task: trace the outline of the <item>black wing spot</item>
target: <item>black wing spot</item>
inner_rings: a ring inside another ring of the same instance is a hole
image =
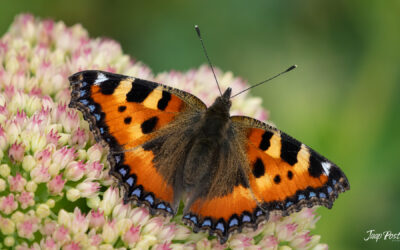
[[[127,107],[123,105],[124,106],[119,106],[118,109],[119,112],[124,112],[125,111]]]
[[[318,178],[323,172],[323,168],[321,164],[322,159],[313,150],[310,150],[310,157],[309,162],[310,164],[308,170],[309,174],[313,177]]]
[[[292,180],[293,176],[293,172],[289,170],[287,173],[287,176],[289,180]]]
[[[264,131],[266,132],[262,135],[262,139],[259,145],[259,149],[263,150],[263,151],[267,150],[270,146],[270,139],[272,138],[273,134],[273,133],[269,131]]]
[[[274,182],[277,184],[279,184],[281,182],[281,178],[280,175],[276,175],[274,178]]]
[[[163,89],[162,96],[162,97],[158,102],[157,106],[159,110],[165,110],[165,109],[168,105],[168,104],[171,99],[171,94],[168,92],[164,90]]]
[[[102,82],[99,87],[100,87],[100,89],[101,93],[105,95],[109,95],[113,94],[115,90],[118,86],[120,82],[120,80],[106,80]]]
[[[127,101],[130,102],[142,103],[147,97],[157,86],[157,84],[153,82],[148,81],[139,79],[135,79],[132,83],[132,87],[130,91],[128,92],[127,97]]]
[[[253,166],[253,173],[256,178],[258,178],[264,176],[265,172],[265,167],[261,159],[259,158],[257,158]]]
[[[141,124],[142,133],[145,134],[151,133],[154,129],[158,121],[158,117],[156,116],[155,116],[145,121]]]
[[[281,137],[281,155],[280,153],[281,158],[289,164],[293,166],[297,161],[297,155],[301,148],[301,143],[282,132]]]
[[[133,118],[129,116],[124,119],[124,123],[128,125],[129,124],[131,123],[132,119]]]

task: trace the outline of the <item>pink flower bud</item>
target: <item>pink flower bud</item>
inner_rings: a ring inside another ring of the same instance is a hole
[[[245,249],[253,245],[252,243],[253,239],[247,236],[242,234],[237,234],[239,235],[235,235],[233,239],[229,242],[231,243],[228,245],[234,249]]]
[[[92,228],[98,228],[103,226],[105,222],[104,213],[104,212],[97,210],[92,210],[89,215],[89,226]]]
[[[34,218],[29,218],[23,221],[17,225],[17,227],[18,235],[23,238],[29,239],[33,239],[34,237],[33,233],[34,234],[37,231],[39,227],[38,223],[38,219],[33,217]]]
[[[295,235],[295,232],[298,226],[298,225],[294,223],[290,223],[284,224],[286,223],[282,223],[277,225],[276,230],[277,234],[277,238],[281,241],[288,241],[292,240]]]
[[[124,234],[122,237],[122,240],[131,247],[133,247],[136,242],[140,239],[140,226],[131,226]]]
[[[129,217],[130,217],[135,225],[143,225],[148,221],[150,217],[149,212],[146,208],[142,207],[137,207],[132,210]]]
[[[89,219],[83,214],[82,213],[79,208],[75,208],[73,218],[71,222],[71,229],[74,234],[81,234],[86,232],[88,228],[89,224]]]
[[[45,238],[47,239],[42,239],[40,244],[41,248],[41,249],[48,250],[55,250],[59,249],[59,248],[54,240],[55,239],[53,239],[49,237]]]
[[[34,182],[39,183],[47,182],[50,180],[50,176],[51,177],[47,167],[43,166],[45,165],[40,164],[39,166],[34,167],[30,174],[31,177]]]
[[[153,247],[152,249],[159,250],[172,250],[171,245],[171,243],[161,243],[163,244],[159,244]]]
[[[78,127],[73,133],[71,139],[71,144],[76,144],[82,147],[85,145],[88,140],[88,135],[85,130]]]
[[[48,220],[49,221],[45,221],[43,226],[42,226],[40,230],[43,235],[52,235],[56,229],[57,225],[54,221]]]
[[[100,235],[96,234],[95,235],[91,235],[89,239],[89,242],[91,246],[98,246],[100,245],[102,241],[102,237]]]
[[[69,148],[66,146],[58,150],[52,155],[53,163],[55,163],[59,165],[60,167],[60,169],[62,169],[66,166],[71,163],[71,162],[76,156],[75,149],[73,148]]]
[[[85,173],[88,178],[99,178],[104,167],[103,164],[102,164],[97,161],[95,161],[88,164],[86,169],[86,173]]]
[[[24,156],[25,146],[21,143],[16,143],[12,144],[9,150],[9,156],[12,160],[20,162],[22,161]]]
[[[18,204],[14,199],[14,194],[10,194],[7,196],[0,197],[0,211],[7,215],[12,213],[12,212],[18,208]]]
[[[310,232],[307,232],[302,234],[296,235],[296,236],[291,242],[290,244],[293,248],[298,249],[302,249],[306,248],[306,246],[311,242],[312,236],[308,233]]]
[[[58,132],[53,129],[46,135],[46,139],[48,143],[52,143],[52,144],[56,145],[58,144],[58,140],[59,140],[61,136],[58,135]]]
[[[104,242],[112,244],[117,240],[118,236],[118,231],[116,227],[116,221],[114,220],[108,222],[103,226],[102,237],[104,241]]]
[[[53,234],[53,239],[60,244],[62,244],[69,241],[70,239],[69,233],[68,229],[63,226],[61,226],[55,230]]]
[[[56,195],[62,192],[64,185],[66,181],[67,180],[63,180],[62,175],[63,174],[58,174],[60,175],[55,176],[51,181],[47,183],[47,186],[49,191],[52,195]]]
[[[100,189],[100,184],[97,182],[92,182],[92,179],[86,179],[85,181],[77,185],[76,188],[77,189],[81,192],[81,197],[91,197],[95,196],[96,192]]]
[[[45,149],[41,151],[40,151],[35,154],[35,157],[38,163],[42,163],[43,165],[48,167],[50,165],[51,159],[52,151],[51,147]]]
[[[77,162],[75,161],[68,164],[65,170],[65,175],[66,179],[73,181],[77,181],[82,178],[85,172],[86,167],[84,163],[81,161]]]
[[[17,199],[18,200],[20,204],[22,209],[25,209],[29,207],[34,205],[35,204],[34,197],[33,193],[24,191],[26,192],[22,192]]]
[[[8,176],[8,180],[10,187],[10,191],[15,192],[22,192],[27,181],[22,177],[20,173],[17,173],[15,177],[11,176]]]
[[[80,245],[78,243],[72,242],[70,243],[69,243],[64,246],[63,245],[63,250],[80,250],[82,249]]]
[[[7,144],[7,138],[5,133],[4,130],[0,124],[0,150],[4,150],[6,148]],[[1,113],[0,115],[1,117]]]
[[[276,249],[276,247],[278,247],[279,242],[277,238],[275,236],[271,235],[267,236],[265,236],[259,243],[260,246],[269,249]]]

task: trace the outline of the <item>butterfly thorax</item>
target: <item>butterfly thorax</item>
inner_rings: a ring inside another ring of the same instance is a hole
[[[183,169],[183,187],[186,191],[191,192],[194,190],[198,191],[198,185],[203,185],[209,181],[209,174],[213,173],[213,169],[216,165],[217,158],[220,154],[221,147],[223,146],[223,142],[227,140],[228,132],[231,122],[229,112],[231,105],[230,96],[231,90],[229,87],[222,96],[216,98],[215,102],[206,110],[201,119],[200,127],[192,139],[191,147],[188,153]]]

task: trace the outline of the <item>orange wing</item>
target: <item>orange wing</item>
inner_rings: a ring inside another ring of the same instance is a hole
[[[349,189],[349,184],[347,179],[343,172],[336,165],[305,145],[272,126],[248,117],[239,116],[231,117],[235,125],[243,130],[247,138],[246,146],[247,156],[251,172],[249,175],[250,186],[255,196],[260,203],[263,210],[267,212],[274,210],[280,211],[281,214],[286,215],[299,210],[304,207],[311,207],[315,205],[321,205],[331,208],[333,201],[337,198],[338,194]]]
[[[173,200],[173,190],[172,186],[157,169],[153,162],[154,156],[152,151],[143,149],[142,145],[152,139],[157,138],[158,134],[169,127],[182,114],[199,112],[207,108],[199,99],[185,92],[156,83],[126,76],[99,71],[85,71],[74,74],[70,78],[72,89],[70,107],[76,108],[83,112],[84,118],[88,121],[97,141],[109,148],[110,153],[108,158],[112,167],[110,173],[119,179],[120,183],[125,187],[125,201],[134,200],[139,204],[144,203],[150,207],[152,212],[160,211],[170,213],[175,213],[170,205]]]
[[[235,132],[234,138],[230,138],[230,143],[238,143],[230,154],[235,154],[237,162],[245,162],[243,169],[245,173],[244,181],[237,183],[231,192],[223,196],[199,199],[192,204],[183,218],[186,223],[192,225],[195,230],[207,230],[211,234],[218,234],[222,243],[228,239],[230,232],[239,231],[244,227],[256,227],[258,223],[267,219],[271,211],[278,212],[285,216],[304,207],[311,207],[315,205],[323,205],[330,208],[340,192],[349,189],[349,184],[345,175],[337,166],[308,147],[277,129],[260,121],[248,117],[234,116],[230,118]],[[226,165],[227,170],[232,166]],[[240,178],[240,172],[236,173]]]

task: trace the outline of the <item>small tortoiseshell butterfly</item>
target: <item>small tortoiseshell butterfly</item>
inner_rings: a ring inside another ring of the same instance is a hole
[[[206,230],[219,236],[221,243],[225,242],[232,231],[241,231],[243,227],[256,227],[259,222],[267,220],[270,212],[274,211],[286,216],[303,208],[321,205],[330,208],[339,193],[349,189],[349,183],[343,172],[334,164],[307,146],[279,130],[273,126],[252,118],[243,116],[230,116],[229,112],[231,105],[231,88],[226,89],[224,93],[209,107],[196,97],[186,92],[154,82],[101,71],[89,70],[74,74],[70,78],[72,89],[70,107],[79,109],[89,123],[97,141],[109,149],[108,159],[111,165],[110,174],[116,177],[125,190],[124,202],[133,201],[140,205],[145,204],[153,214],[162,213],[175,216],[182,198],[184,204],[183,219],[185,223],[191,225],[194,231]]]

